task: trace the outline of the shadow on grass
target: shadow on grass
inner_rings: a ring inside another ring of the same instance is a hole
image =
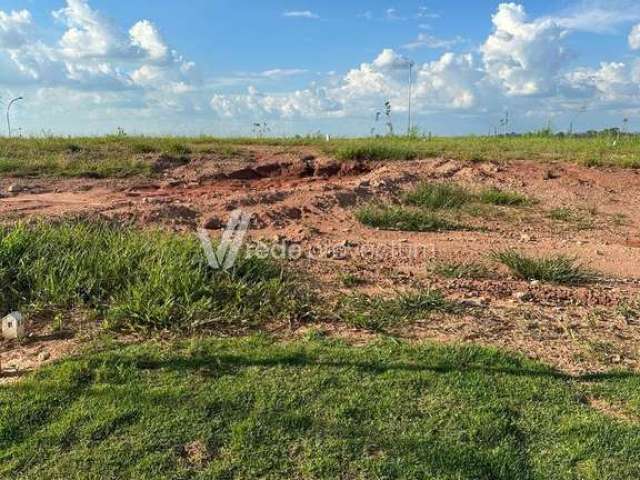
[[[141,369],[152,370],[164,369],[177,371],[200,370],[215,366],[218,370],[227,374],[232,374],[242,368],[261,367],[317,367],[341,369],[356,369],[370,373],[380,374],[392,371],[423,372],[432,372],[441,374],[478,372],[492,374],[504,374],[518,377],[549,378],[570,381],[590,382],[608,380],[622,380],[640,376],[634,372],[616,371],[573,375],[549,369],[542,369],[538,370],[523,368],[491,367],[484,367],[476,365],[442,364],[437,365],[417,364],[404,362],[392,363],[341,360],[337,361],[327,360],[321,360],[305,354],[295,354],[272,358],[258,359],[237,355],[225,355],[188,358],[177,358],[164,360],[138,361],[136,366]]]

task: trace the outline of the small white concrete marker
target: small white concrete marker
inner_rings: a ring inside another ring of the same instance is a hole
[[[1,327],[2,337],[6,340],[11,340],[20,338],[24,336],[24,327],[23,318],[20,312],[13,312],[8,315],[2,319],[1,323]]]

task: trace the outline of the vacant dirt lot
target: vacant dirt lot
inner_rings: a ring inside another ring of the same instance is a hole
[[[434,287],[466,307],[462,314],[437,316],[393,332],[404,337],[476,342],[523,352],[572,372],[619,367],[638,368],[640,331],[636,308],[640,290],[640,171],[627,169],[594,169],[568,164],[521,161],[506,163],[452,161],[445,158],[421,161],[366,163],[355,162],[339,163],[308,148],[247,147],[227,158],[219,154],[191,155],[187,160],[163,156],[152,158],[157,177],[120,180],[20,178],[0,180],[0,216],[5,223],[37,217],[52,218],[68,215],[101,216],[142,225],[152,225],[191,233],[203,225],[218,237],[231,212],[239,208],[252,214],[250,240],[296,253],[291,262],[320,284],[328,302],[346,291],[387,294],[409,288]],[[394,202],[420,181],[450,181],[473,188],[491,186],[518,192],[537,200],[532,206],[515,209],[495,207],[466,216],[470,228],[464,231],[424,233],[376,230],[362,226],[352,214],[359,204],[372,201]],[[534,255],[567,254],[598,272],[601,280],[588,286],[570,287],[517,280],[487,258],[491,251],[513,249]],[[485,279],[447,279],[431,273],[429,266],[438,261],[475,261],[489,264],[493,275]],[[329,321],[321,327],[357,341],[370,335]],[[21,362],[25,355],[37,356],[42,348],[12,346],[5,362]]]

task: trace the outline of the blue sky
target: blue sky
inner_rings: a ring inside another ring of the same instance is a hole
[[[565,131],[573,120],[576,130],[621,126],[626,117],[631,128],[640,129],[640,3],[626,0],[490,1],[291,1],[134,0],[4,0],[0,6],[0,94],[4,102],[20,94],[26,99],[13,108],[14,125],[26,134],[98,134],[114,132],[119,126],[132,133],[237,135],[250,133],[254,122],[267,122],[273,135],[321,132],[337,135],[366,135],[386,130],[375,118],[386,100],[392,101],[394,127],[400,132],[407,127],[409,61],[414,61],[413,92],[414,122],[421,130],[441,134],[484,134],[498,127],[506,111],[510,111],[510,130],[523,131],[551,126]]]

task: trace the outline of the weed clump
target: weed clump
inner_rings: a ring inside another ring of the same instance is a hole
[[[541,258],[536,258],[528,256],[516,251],[510,250],[501,252],[495,252],[491,254],[491,258],[504,265],[514,274],[520,278],[526,280],[536,280],[561,284],[574,285],[588,283],[594,281],[596,277],[594,272],[585,268],[577,262],[575,258],[560,255]]]

